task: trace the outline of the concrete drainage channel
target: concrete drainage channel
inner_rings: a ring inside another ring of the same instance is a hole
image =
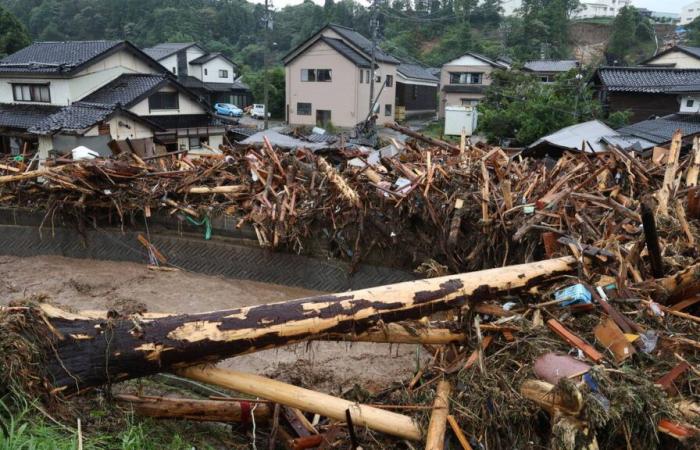
[[[260,248],[256,244],[246,245],[244,240],[217,236],[208,241],[203,239],[201,234],[185,233],[162,229],[157,232],[151,231],[150,238],[153,245],[168,258],[168,262],[181,269],[199,273],[285,285],[330,292],[339,292],[350,289],[358,289],[414,279],[412,274],[395,269],[361,264],[355,273],[350,276],[347,264],[337,261],[272,251]],[[2,210],[0,214],[0,254],[26,257],[44,255],[55,255],[74,258],[135,262],[146,264],[148,260],[147,250],[137,242],[138,231],[125,231],[109,228],[101,228],[82,232],[66,227],[39,226],[35,216]]]

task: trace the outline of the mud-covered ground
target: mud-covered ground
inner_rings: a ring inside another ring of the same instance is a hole
[[[229,279],[179,271],[173,272],[151,271],[144,265],[133,263],[86,260],[49,256],[25,258],[0,256],[0,303],[29,297],[35,294],[47,294],[54,304],[76,310],[98,310],[115,309],[126,313],[145,308],[151,312],[192,313],[279,301],[313,295],[319,293],[303,289],[243,280]],[[334,393],[338,393],[357,384],[370,391],[384,389],[393,381],[410,378],[416,366],[417,346],[359,343],[312,342],[238,357],[222,362],[222,366],[234,367],[238,370],[253,372]]]

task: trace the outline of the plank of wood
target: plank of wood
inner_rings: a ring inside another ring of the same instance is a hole
[[[554,318],[547,320],[548,327],[554,332],[571,345],[579,349],[589,358],[596,363],[600,363],[604,360],[604,356],[591,345],[576,335]]]
[[[655,384],[659,386],[669,394],[675,394],[675,389],[673,383],[685,372],[690,369],[690,365],[684,361],[677,365],[667,373],[656,381]]]
[[[239,392],[268,399],[281,404],[342,421],[346,421],[346,411],[349,410],[354,424],[363,426],[395,436],[410,440],[420,440],[423,434],[413,419],[407,416],[361,404],[288,384],[257,375],[222,368],[197,366],[176,371],[179,375],[197,381],[212,384]]]

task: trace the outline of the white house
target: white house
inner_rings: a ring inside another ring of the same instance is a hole
[[[203,143],[216,147],[223,142],[224,124],[210,116],[209,105],[183,86],[157,62],[127,41],[77,41],[73,42],[38,42],[0,60],[0,152],[18,153],[24,150],[38,150],[41,158],[46,158],[51,150],[64,153],[79,145],[84,145],[103,154],[108,154],[115,145],[144,155],[153,154],[157,143],[164,145],[169,150],[201,148]]]
[[[216,103],[233,103],[240,107],[248,106],[252,102],[250,90],[239,78],[238,66],[226,56],[220,53],[210,53],[197,43],[162,43],[143,51],[157,61],[173,74],[177,76],[179,82],[200,96],[212,105]]]
[[[700,15],[700,1],[696,1],[685,5],[681,8],[681,12],[679,24],[682,25],[687,25]]]

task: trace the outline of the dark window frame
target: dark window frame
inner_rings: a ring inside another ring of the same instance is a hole
[[[479,85],[483,84],[483,79],[484,73],[480,72],[449,72],[449,84],[454,85]],[[476,75],[477,80],[473,81]],[[468,75],[468,82],[466,79]],[[464,81],[462,78],[464,75]]]
[[[11,83],[13,97],[14,101],[23,102],[46,103],[51,103],[50,83]],[[25,99],[23,89],[28,87],[29,99]],[[47,95],[46,99],[42,99],[41,88],[46,88],[45,92]],[[21,96],[23,98],[18,98],[16,88],[20,88]]]
[[[219,78],[228,78],[228,74],[230,72],[226,69],[219,69]]]
[[[693,99],[687,99],[686,101],[686,105],[684,105],[688,108],[690,108],[694,107],[695,100]]]
[[[300,78],[301,82],[332,82],[332,69],[300,69]]]
[[[313,109],[312,103],[304,102],[297,102],[297,115],[310,116],[312,115]],[[308,105],[308,109],[307,110],[306,105]],[[304,105],[303,107],[301,106]]]
[[[392,87],[393,85],[393,75],[386,75],[385,84],[386,87]]]
[[[393,113],[392,112],[393,109],[391,104],[385,104],[384,115],[384,116],[388,117],[392,116]]]
[[[158,110],[179,110],[179,92],[175,91],[176,92],[157,92],[148,97],[148,101],[149,107],[149,111]],[[174,96],[175,102],[168,105],[163,99],[167,96]],[[157,100],[161,100],[158,104]]]

